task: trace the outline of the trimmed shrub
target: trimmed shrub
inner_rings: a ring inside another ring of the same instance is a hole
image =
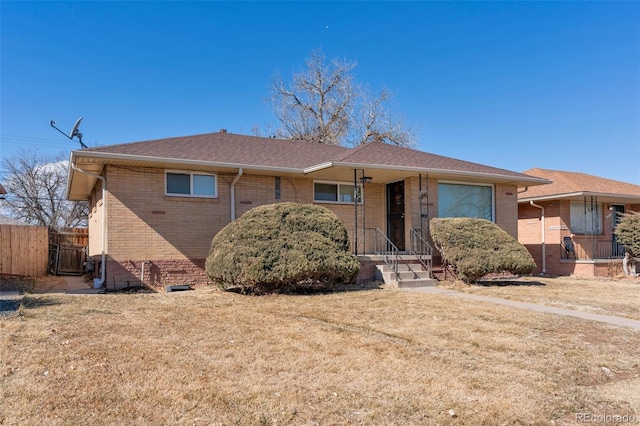
[[[332,211],[320,206],[294,203],[280,203],[256,207],[225,227],[213,238],[205,269],[210,279],[226,290],[248,290],[260,293],[279,291],[297,291],[311,288],[322,289],[353,282],[359,273],[360,265],[358,260],[350,251],[349,241],[345,227]]]
[[[458,270],[461,279],[466,282],[473,282],[486,274],[507,272],[518,275],[531,273],[535,269],[536,265],[531,255],[526,248],[506,232],[495,224],[484,219],[460,218],[435,218],[430,221],[430,231],[436,247],[441,253],[443,257]]]
[[[620,222],[616,227],[614,232],[618,238],[618,242],[624,246],[633,256],[640,256],[640,212],[630,212],[625,214],[624,213]]]

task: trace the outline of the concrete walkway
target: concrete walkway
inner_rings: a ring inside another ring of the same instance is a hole
[[[640,330],[640,321],[621,317],[602,315],[587,312],[565,309],[550,306],[504,299],[460,292],[448,289],[433,287],[422,287],[418,288],[403,288],[399,290],[404,291],[425,293],[442,295],[461,298],[470,300],[497,304],[529,310],[537,312],[568,316],[620,326],[632,328],[636,330]]]
[[[72,295],[89,295],[101,293],[102,289],[95,289],[91,286],[92,282],[85,282],[83,277],[79,276],[65,276],[64,278],[66,285],[66,289],[64,293]]]

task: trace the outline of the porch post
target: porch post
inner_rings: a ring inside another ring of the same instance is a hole
[[[354,227],[354,237],[355,251],[355,255],[358,256],[358,215],[357,192],[357,169],[354,169],[354,192],[353,196],[354,202],[354,216],[355,214],[354,222],[355,226]]]

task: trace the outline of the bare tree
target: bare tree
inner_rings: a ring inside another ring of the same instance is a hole
[[[329,62],[320,50],[315,50],[306,61],[306,69],[293,75],[293,79],[290,85],[285,84],[279,74],[274,75],[269,99],[281,128],[276,131],[277,136],[287,138],[337,145],[354,146],[373,141],[377,141],[404,146],[415,146],[415,138],[412,131],[405,127],[401,120],[393,116],[390,109],[385,108],[392,98],[390,90],[384,89],[375,96],[369,89],[354,82],[351,72],[356,67],[357,63],[334,59]]]
[[[2,159],[2,168],[8,173],[3,183],[8,196],[3,202],[3,206],[13,218],[35,225],[47,226],[57,229],[64,227],[78,227],[87,226],[88,208],[87,202],[70,201],[66,199],[66,187],[68,162],[61,159],[40,155],[36,152],[23,150],[16,157]]]

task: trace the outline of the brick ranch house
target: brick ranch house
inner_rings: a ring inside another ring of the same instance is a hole
[[[613,231],[621,218],[621,214],[630,211],[640,211],[640,186],[581,173],[533,168],[523,173],[551,180],[552,184],[525,188],[518,193],[518,233],[519,241],[526,246],[531,253],[538,266],[536,272],[559,276],[573,275],[585,277],[610,276],[620,272],[625,250],[617,241]]]
[[[222,130],[217,133],[162,139],[77,150],[71,153],[66,196],[71,200],[89,200],[89,254],[96,263],[95,285],[120,288],[134,282],[157,286],[179,284],[207,284],[204,264],[213,236],[229,223],[256,206],[287,201],[319,204],[333,211],[348,228],[353,253],[360,257],[363,266],[359,280],[372,280],[376,271],[372,263],[387,262],[398,277],[398,259],[412,256],[429,269],[432,255],[428,243],[428,220],[433,217],[470,216],[490,219],[517,238],[517,187],[545,184],[545,179],[396,146],[373,142],[350,149],[339,146],[232,134]]]

